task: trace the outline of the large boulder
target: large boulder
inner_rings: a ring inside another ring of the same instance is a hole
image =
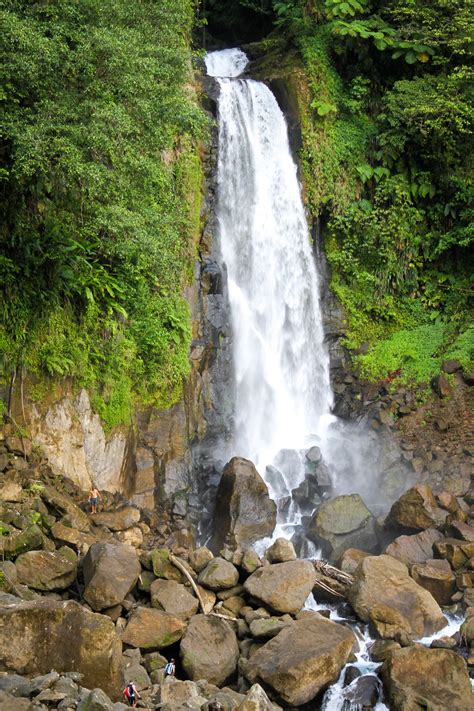
[[[273,691],[284,703],[294,706],[299,706],[309,702],[320,692],[337,680],[341,670],[347,662],[355,642],[355,637],[350,629],[315,614],[310,618],[297,621],[283,630],[274,638],[255,652],[250,659],[242,664],[243,673],[251,683],[260,682],[266,688],[270,687]]]
[[[214,515],[215,529],[213,540],[213,546],[219,551],[226,541],[236,546],[246,547],[258,540],[272,534],[276,523],[276,504],[270,499],[267,486],[251,461],[235,456],[225,467],[217,492],[215,511]]]
[[[270,563],[279,563],[291,561],[297,558],[293,544],[288,540],[284,538],[278,538],[267,550],[265,554]]]
[[[423,564],[416,564],[411,567],[411,577],[421,586],[430,592],[439,605],[449,605],[452,597],[456,591],[456,579],[447,560],[439,559],[432,559]]]
[[[247,693],[244,700],[234,711],[277,711],[279,708],[272,703],[265,692],[259,684],[254,684]]]
[[[140,574],[141,568],[135,549],[129,545],[121,544],[96,543],[92,545],[85,557],[83,566],[85,587],[84,592],[84,598],[93,609],[98,611],[116,605],[122,601],[135,585]]]
[[[55,540],[64,544],[67,544],[82,552],[87,551],[94,543],[111,541],[113,538],[113,534],[105,529],[94,527],[90,533],[82,532],[70,526],[68,526],[60,522],[55,522],[51,528],[51,533]]]
[[[165,648],[176,642],[181,638],[186,627],[185,622],[170,614],[156,609],[152,609],[144,607],[138,607],[132,612],[128,623],[122,635],[123,642],[134,647],[146,650],[152,650]]]
[[[158,579],[153,581],[150,587],[151,602],[153,607],[160,609],[182,620],[187,620],[197,613],[199,602],[181,583],[164,579]]]
[[[90,528],[89,516],[83,511],[79,507],[72,498],[64,491],[62,491],[51,485],[45,483],[41,492],[41,496],[49,507],[63,514],[67,521],[67,525],[84,532],[88,532]]]
[[[34,707],[32,702],[28,699],[24,698],[19,698],[9,693],[0,690],[0,711],[34,711]]]
[[[130,506],[126,506],[112,511],[108,511],[95,514],[93,518],[94,524],[98,526],[104,526],[113,531],[122,531],[135,526],[140,520],[140,509]]]
[[[424,563],[428,560],[433,558],[433,544],[438,541],[444,538],[441,532],[433,528],[429,528],[417,534],[400,536],[390,543],[385,549],[385,553],[397,559],[409,567],[417,563]]]
[[[202,615],[198,615],[192,618],[181,642],[180,650],[182,665],[187,675],[193,680],[205,679],[209,682],[218,686],[224,685],[232,676],[235,672],[239,656],[239,648],[236,636],[229,623],[217,617]]]
[[[54,552],[44,551],[29,551],[19,556],[16,561],[16,569],[18,581],[23,584],[36,590],[48,591],[63,590],[70,586],[76,578],[77,570],[77,558],[74,552],[69,548],[65,546],[59,550]]]
[[[388,517],[389,521],[405,529],[420,530],[439,527],[445,520],[448,513],[444,510],[439,508],[430,486],[427,485],[417,484],[406,492],[393,504]]]
[[[348,597],[353,608],[363,621],[372,623],[380,637],[400,641],[404,643],[411,639],[417,639],[434,633],[447,624],[439,606],[431,594],[419,585],[410,577],[406,566],[390,556],[382,555],[380,556],[370,556],[362,560],[354,574],[354,581],[349,590]]]
[[[216,557],[211,560],[201,572],[198,578],[200,585],[212,590],[217,591],[233,588],[238,583],[239,577],[238,571],[233,564],[222,558]]]
[[[26,675],[48,674],[52,668],[60,672],[78,671],[83,675],[82,684],[89,688],[102,687],[111,697],[117,697],[122,687],[121,660],[122,644],[113,623],[108,617],[91,612],[74,601],[59,601],[48,599],[0,606],[0,670]]]
[[[385,688],[387,699],[393,711],[418,711],[425,708],[431,711],[462,710],[474,709],[474,698],[465,661],[453,651],[442,649],[428,649],[420,645],[397,650],[390,655],[381,668],[381,673]]]
[[[263,567],[258,569],[244,582],[244,589],[255,599],[277,612],[295,614],[301,610],[314,585],[316,578],[314,566],[309,561],[301,560],[295,560]]]
[[[470,559],[474,557],[474,543],[460,540],[453,538],[444,538],[441,540],[435,542],[433,546],[435,555],[448,561],[452,567],[456,570],[466,565]]]
[[[375,531],[375,520],[372,514],[358,494],[338,496],[322,504],[311,520],[307,535],[318,545],[322,546],[324,553],[334,562],[346,549],[355,547],[364,551],[373,552],[377,549],[377,539]]]
[[[32,524],[23,530],[14,530],[8,535],[0,535],[0,553],[2,557],[8,556],[13,558],[22,553],[28,551],[42,548],[44,543],[44,535],[37,524]]]

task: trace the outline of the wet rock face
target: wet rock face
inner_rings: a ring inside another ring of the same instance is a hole
[[[245,590],[252,596],[277,612],[295,614],[300,611],[304,604],[315,583],[316,575],[314,567],[309,561],[296,560],[260,568],[251,575],[244,583]]]
[[[271,535],[276,523],[276,504],[270,499],[267,486],[253,464],[248,460],[235,456],[225,467],[219,486],[217,494],[214,518],[215,531],[213,541],[214,546],[218,551],[229,538],[233,545],[245,547],[264,537]]]
[[[349,591],[349,601],[360,618],[374,626],[379,636],[385,639],[394,639],[403,643],[430,635],[444,627],[446,622],[439,606],[430,593],[419,585],[409,576],[407,567],[390,556],[382,555],[368,557],[362,560],[354,575],[354,582]]]
[[[449,709],[473,709],[473,695],[465,661],[452,651],[441,649],[427,649],[421,646],[414,646],[394,652],[382,666],[381,672],[390,707],[395,711],[410,711],[425,708],[435,711],[445,711]]]
[[[100,687],[115,697],[120,693],[122,682],[120,663],[122,645],[111,620],[104,616],[90,612],[76,602],[71,601],[63,602],[42,599],[36,601],[0,607],[0,646],[2,650],[0,668],[22,674],[47,674],[52,669],[62,672],[79,671],[84,675],[84,684],[91,688]]]
[[[121,602],[137,582],[141,567],[135,549],[128,545],[120,544],[96,543],[91,546],[85,558],[83,567],[85,587],[84,592],[84,598],[94,610],[100,610],[111,607]]]
[[[239,656],[239,649],[236,635],[226,621],[218,618],[202,615],[197,615],[191,619],[190,623],[181,643],[181,660],[186,673],[192,680],[205,679],[211,683],[222,686],[231,678],[236,669]]]
[[[355,639],[353,633],[347,628],[318,616],[308,619],[300,620],[281,631],[277,636],[254,653],[243,667],[244,674],[252,683],[260,681],[275,692],[280,699],[289,704],[298,706],[310,701],[321,691],[337,679],[342,668],[349,658]]]
[[[312,519],[307,534],[317,545],[320,545],[333,562],[348,548],[355,547],[369,552],[377,550],[378,542],[375,532],[375,519],[358,494],[340,496],[322,504]]]

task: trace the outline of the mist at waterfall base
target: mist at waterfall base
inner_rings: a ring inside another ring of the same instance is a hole
[[[217,219],[220,250],[227,273],[233,340],[233,359],[235,380],[233,441],[225,455],[226,459],[237,455],[251,460],[265,479],[272,498],[277,501],[279,513],[275,537],[282,535],[290,538],[299,529],[304,513],[291,494],[314,469],[315,461],[321,456],[331,482],[331,495],[359,492],[370,506],[381,507],[381,493],[376,483],[378,450],[372,434],[359,425],[347,423],[332,415],[333,397],[330,384],[328,351],[325,346],[320,301],[320,285],[295,164],[290,149],[286,122],[273,94],[264,83],[240,77],[249,63],[246,55],[237,48],[209,53],[205,59],[208,74],[216,79],[219,89],[218,109],[219,129],[218,189]]]

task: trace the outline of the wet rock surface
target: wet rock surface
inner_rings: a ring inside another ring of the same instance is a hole
[[[298,621],[283,631],[253,654],[250,660],[243,667],[244,673],[251,682],[260,681],[271,688],[284,702],[297,706],[306,703],[316,696],[321,690],[337,679],[342,668],[348,660],[354,641],[353,633],[349,629],[318,616],[307,620]]]
[[[349,591],[349,599],[354,609],[363,620],[372,624],[382,638],[406,642],[410,639],[415,639],[430,635],[445,626],[445,619],[438,604],[429,592],[417,584],[410,576],[406,566],[389,556],[365,557],[355,572],[354,582]]]
[[[372,514],[358,494],[353,494],[336,497],[322,504],[311,521],[307,535],[318,545],[322,545],[327,557],[334,561],[347,549],[356,546],[361,549],[368,552],[377,550],[378,541],[375,531],[375,520]]]
[[[235,633],[226,621],[219,618],[202,615],[197,615],[191,620],[181,643],[181,659],[183,667],[190,678],[194,680],[205,679],[209,682],[220,686],[230,680],[236,669],[239,656],[239,649]]]

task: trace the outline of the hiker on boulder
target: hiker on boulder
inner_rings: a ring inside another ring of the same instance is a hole
[[[89,501],[91,508],[91,514],[96,514],[97,512],[98,501],[101,497],[100,492],[93,483],[89,493]]]
[[[165,678],[169,676],[175,676],[176,668],[175,659],[172,658],[166,665],[164,671]]]
[[[123,695],[127,703],[131,707],[137,707],[137,700],[141,698],[135,685],[134,681],[129,681],[129,682],[123,691]]]

